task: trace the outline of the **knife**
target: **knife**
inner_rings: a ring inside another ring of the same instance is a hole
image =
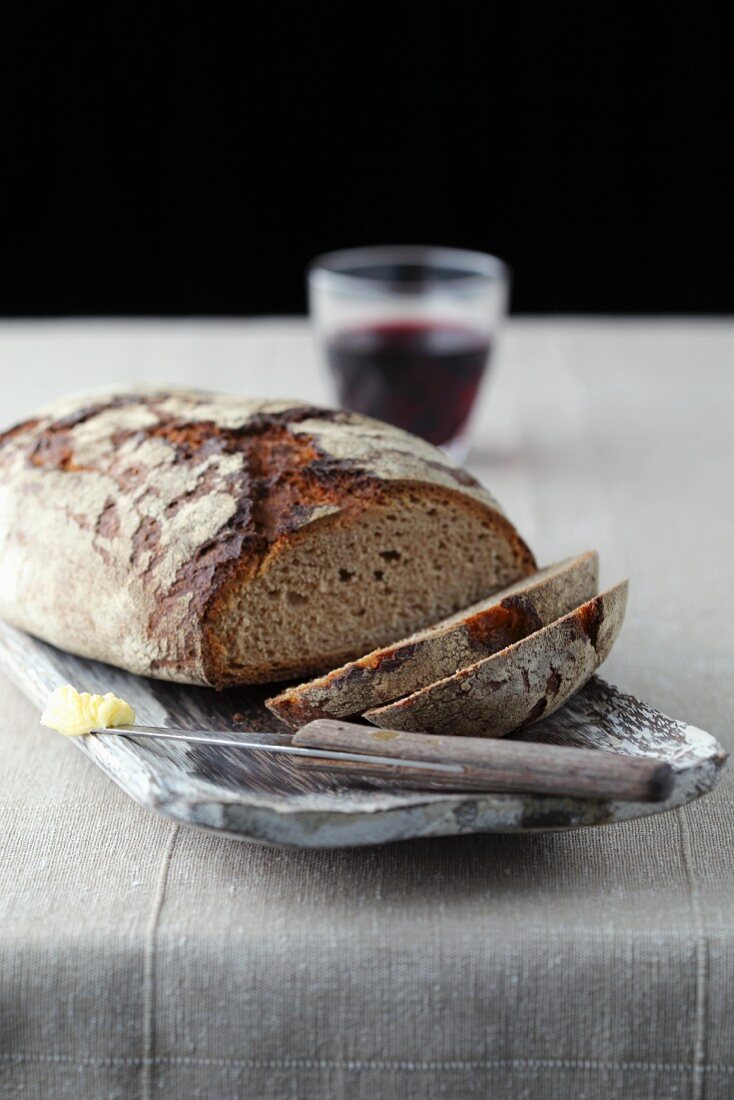
[[[124,726],[93,729],[92,733],[99,736],[114,735],[129,738],[146,737],[154,740],[169,741],[241,749],[255,750],[298,757],[308,757],[320,761],[337,761],[341,763],[382,764],[397,769],[406,768],[458,777],[463,776],[463,769],[459,764],[398,759],[348,751],[334,751],[298,746],[291,744],[286,745],[246,741],[218,735],[211,735],[203,731],[193,731],[140,725],[136,724]]]
[[[443,736],[393,731],[333,720],[317,719],[302,727],[287,745],[245,741],[214,733],[135,725],[94,730],[97,735],[161,740],[256,751],[292,757],[298,766],[358,776],[373,782],[440,790],[538,794],[580,798],[611,799],[621,801],[654,802],[665,800],[672,790],[674,774],[670,766],[657,758],[629,756],[602,750],[502,739]]]

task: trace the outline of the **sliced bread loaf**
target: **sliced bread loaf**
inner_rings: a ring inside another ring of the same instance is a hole
[[[317,679],[287,690],[267,701],[267,707],[294,728],[321,717],[347,717],[390,702],[447,676],[518,641],[588,600],[597,592],[598,558],[596,552],[588,552],[546,568],[441,622],[392,645],[376,650]]]
[[[534,558],[490,494],[437,449],[405,432],[357,415],[285,401],[261,401],[197,392],[145,391],[67,400],[0,435],[0,616],[59,647],[145,675],[217,686],[278,680],[322,672],[420,628],[534,571]]]
[[[621,627],[625,612],[628,586],[626,581],[607,590],[568,614],[498,653],[391,704],[367,711],[363,716],[380,727],[450,735],[501,737],[552,713],[585,684],[609,654]]]

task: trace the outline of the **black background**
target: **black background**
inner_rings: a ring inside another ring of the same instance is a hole
[[[706,6],[582,5],[403,4],[399,6],[247,4],[225,20],[218,6],[101,5],[88,17],[61,3],[25,6],[2,34],[3,73],[0,310],[1,314],[244,314],[297,312],[304,308],[303,267],[311,255],[330,249],[368,243],[414,242],[476,247],[498,253],[514,268],[514,307],[517,312],[727,313],[732,309],[733,181],[728,159],[732,137],[732,47],[725,25]]]

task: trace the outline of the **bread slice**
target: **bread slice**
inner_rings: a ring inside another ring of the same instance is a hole
[[[60,648],[150,677],[217,686],[280,680],[317,674],[419,629],[535,571],[533,556],[491,495],[433,446],[396,428],[348,412],[316,408],[294,401],[262,401],[202,392],[146,390],[68,399],[0,436],[0,616]]]
[[[609,654],[621,627],[626,607],[628,585],[626,581],[607,590],[563,617],[500,652],[389,705],[367,711],[363,716],[380,727],[448,735],[499,737],[526,726],[554,712],[576,691],[584,685]]]
[[[347,717],[390,702],[457,671],[518,641],[588,600],[598,591],[598,555],[592,551],[548,567],[441,622],[406,639],[374,651],[319,678],[289,689],[267,701],[268,708],[295,729],[314,719]]]

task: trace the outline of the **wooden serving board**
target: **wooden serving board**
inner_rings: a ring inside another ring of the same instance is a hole
[[[665,811],[704,795],[715,786],[727,753],[710,734],[670,718],[596,677],[557,713],[526,730],[519,739],[604,749],[625,754],[660,757],[672,766],[675,776],[672,792],[664,802],[643,804],[510,794],[462,794],[374,788],[365,783],[294,765],[289,759],[261,752],[103,736],[74,739],[73,743],[139,804],[186,824],[261,843],[300,847],[339,847],[368,845],[409,838],[479,832],[566,829],[603,824]],[[0,622],[0,666],[39,710],[54,687],[64,683],[93,692],[113,691],[131,703],[140,724],[237,733],[246,743],[249,731],[258,731],[254,740],[289,743],[291,734],[262,704],[272,688],[215,691],[137,677],[112,667],[70,655]]]

